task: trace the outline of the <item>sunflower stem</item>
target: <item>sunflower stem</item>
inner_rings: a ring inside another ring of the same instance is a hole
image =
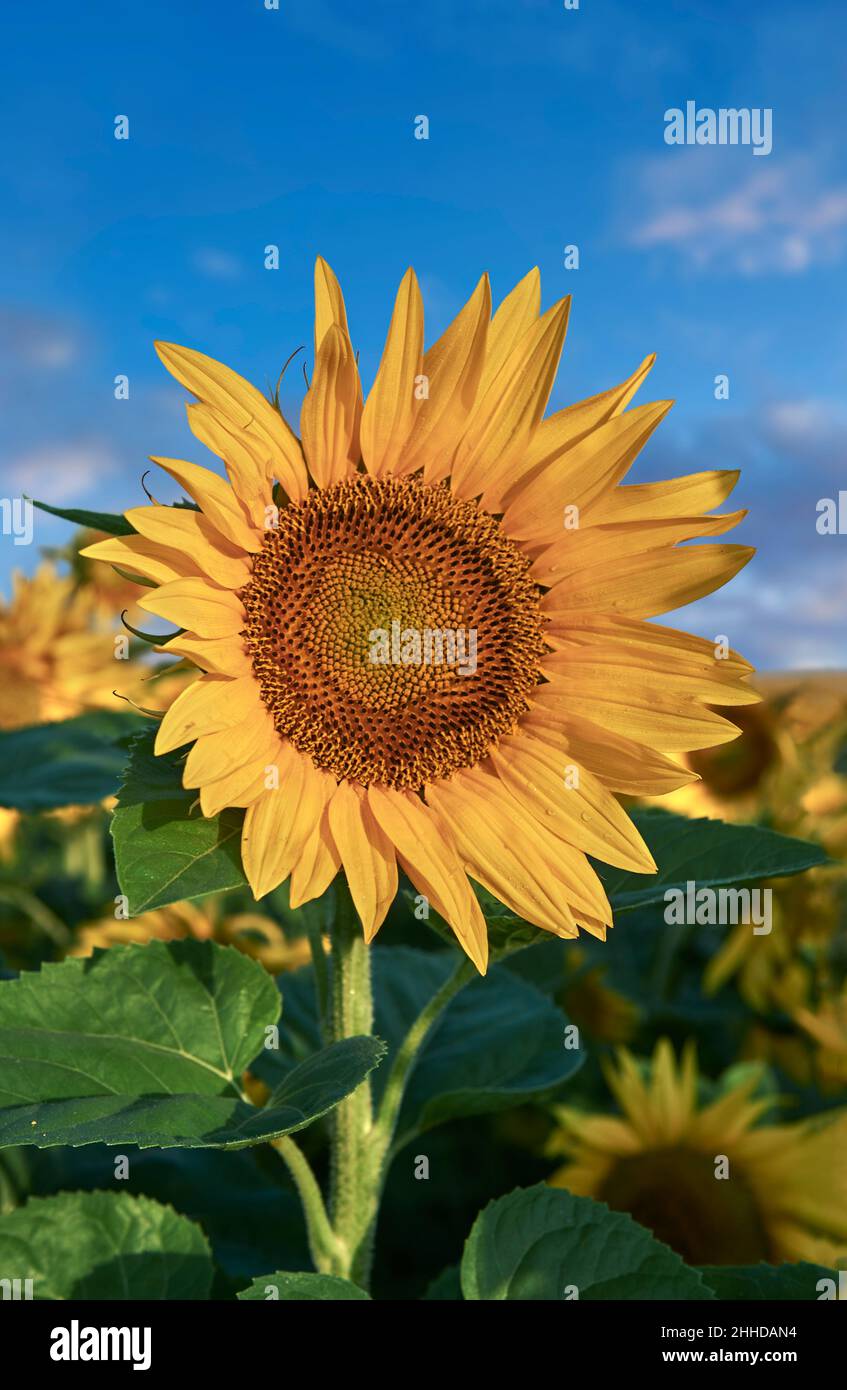
[[[331,1153],[331,1221],[343,1251],[341,1262],[333,1271],[367,1286],[370,1273],[371,1232],[376,1216],[377,1195],[373,1188],[368,1152],[373,1122],[371,1088],[369,1078],[334,1108]],[[331,934],[331,1013],[332,1035],[335,1040],[372,1033],[373,1017],[370,956],[345,878],[341,875],[336,882],[336,912]]]
[[[342,1245],[332,1227],[325,1206],[319,1184],[305,1155],[295,1141],[286,1134],[273,1141],[273,1145],[284,1161],[295,1183],[305,1216],[310,1253],[316,1270],[321,1273],[329,1273],[346,1257]]]

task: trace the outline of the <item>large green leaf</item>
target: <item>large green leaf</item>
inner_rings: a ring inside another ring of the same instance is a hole
[[[810,1263],[802,1262],[776,1266],[764,1263],[747,1267],[702,1267],[700,1272],[718,1300],[747,1301],[765,1300],[786,1301],[820,1300],[823,1292],[817,1286],[822,1279],[835,1286],[836,1296],[839,1285],[838,1271]]]
[[[188,1218],[147,1197],[111,1192],[74,1192],[43,1198],[31,1198],[24,1206],[0,1218],[0,1268],[8,1278],[33,1281],[32,1298],[46,1300],[82,1299],[86,1300],[203,1299],[208,1297],[213,1273],[210,1250],[201,1228]]]
[[[33,505],[43,511],[79,526],[97,530],[113,536],[121,536],[135,534],[135,529],[123,515],[72,508],[62,508],[33,499]]]
[[[794,875],[826,862],[828,856],[819,845],[785,836],[757,825],[732,824],[706,819],[693,820],[650,807],[630,814],[653,854],[658,870],[656,875],[641,875],[601,865],[597,866],[616,914],[664,901],[667,889],[683,889],[690,880],[701,886],[739,885],[763,879]]]
[[[280,1000],[272,981],[259,965],[235,950],[209,942],[153,942],[145,946],[116,947],[84,959],[70,959],[0,985],[0,1147],[31,1142],[39,1147],[97,1142],[155,1147],[242,1147],[303,1128],[356,1088],[383,1055],[378,1040],[362,1037],[347,1039],[317,1053],[286,1073],[263,1108],[252,1106],[241,1091],[239,1078],[265,1043],[267,1031],[279,1018]]]
[[[179,755],[156,757],[152,750],[155,731],[144,730],[132,743],[112,825],[117,877],[132,915],[180,901],[240,887],[246,883],[239,853],[243,811],[227,810],[217,817],[205,819],[196,803],[196,793],[182,788]]]
[[[398,1124],[398,1144],[453,1117],[489,1113],[553,1095],[583,1063],[584,1053],[565,1045],[566,1017],[541,993],[501,967],[493,967],[487,976],[466,986],[449,1004],[422,1047],[405,1096]],[[374,949],[375,1031],[394,1053],[420,1012],[457,965],[455,952],[427,952],[404,947]],[[288,1065],[319,1045],[311,966],[279,979],[286,1007],[280,1052],[265,1051],[257,1063],[265,1080],[271,1081]],[[386,1063],[374,1081],[378,1094],[389,1069]]]
[[[0,732],[0,806],[27,812],[40,812],[71,805],[95,805],[117,790],[126,760],[126,750],[121,742],[138,731],[143,721],[138,717],[111,711],[96,711],[69,720]]]
[[[461,1269],[462,1289],[466,1300],[560,1300],[575,1296],[582,1300],[706,1300],[714,1297],[698,1271],[687,1268],[679,1256],[625,1214],[610,1211],[605,1204],[542,1184],[515,1191],[490,1203],[479,1215],[466,1242]]]
[[[255,1278],[249,1287],[236,1295],[240,1300],[249,1301],[287,1300],[306,1301],[342,1301],[369,1300],[369,1295],[355,1284],[340,1277],[304,1272],[278,1272]]]

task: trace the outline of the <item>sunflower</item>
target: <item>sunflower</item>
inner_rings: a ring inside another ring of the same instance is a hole
[[[190,938],[201,940],[211,939],[236,948],[260,962],[272,975],[295,969],[312,958],[307,938],[288,940],[277,923],[264,914],[249,912],[227,913],[219,902],[212,898],[201,903],[181,902],[147,912],[130,919],[116,919],[112,914],[78,927],[68,956],[88,957],[94,949],[155,940],[168,941]]]
[[[15,573],[11,601],[0,603],[0,728],[11,728],[69,718],[85,710],[112,707],[117,676],[113,635],[89,594],[78,587],[70,576],[61,576],[51,564],[44,563],[31,578]],[[137,675],[134,662],[121,663],[125,675],[127,667]]]
[[[275,405],[227,367],[191,349],[158,343],[162,363],[198,400],[187,408],[192,431],[224,464],[228,478],[188,461],[155,459],[197,506],[140,506],[125,513],[137,534],[96,543],[85,551],[155,583],[139,606],[183,629],[161,648],[195,663],[203,674],[167,709],[155,745],[160,755],[193,743],[182,772],[208,817],[229,806],[245,807],[241,856],[256,899],[289,878],[293,906],[319,896],[342,865],[367,940],[373,939],[395,894],[399,866],[451,927],[480,972],[487,968],[488,936],[471,877],[530,922],[563,938],[581,928],[602,938],[611,920],[610,905],[586,855],[635,872],[654,872],[654,860],[614,794],[660,793],[692,780],[675,755],[735,737],[735,726],[708,706],[755,702],[741,656],[715,662],[713,644],[645,621],[717,589],[747,563],[749,547],[678,542],[725,533],[744,513],[713,515],[738,478],[725,470],[625,488],[620,481],[672,403],[626,408],[653,363],[648,357],[624,383],[542,420],[566,332],[568,299],[540,314],[540,276],[531,271],[492,315],[487,276],[443,335],[424,354],[422,298],[412,269],[401,282],[376,380],[364,404],[341,290],[322,258],[316,269],[315,361],[296,436]]]
[[[692,1264],[743,1264],[806,1260],[830,1266],[847,1260],[847,1112],[817,1120],[781,1125],[757,1124],[774,1099],[753,1099],[759,1076],[756,1068],[705,1105],[698,1105],[698,1072],[693,1046],[687,1045],[678,1064],[668,1040],[658,1042],[646,1079],[633,1055],[623,1049],[616,1067],[607,1067],[607,1080],[623,1116],[589,1115],[565,1108],[555,1110],[560,1127],[548,1144],[548,1154],[567,1154],[570,1161],[551,1176],[551,1185],[602,1200],[615,1210],[626,1211]]]

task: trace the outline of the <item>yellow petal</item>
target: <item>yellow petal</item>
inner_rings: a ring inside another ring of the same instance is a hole
[[[281,741],[270,716],[263,705],[258,710],[250,715],[243,723],[231,729],[200,737],[189,752],[183,772],[183,785],[187,788],[197,788],[220,780],[248,765],[260,762],[267,769],[276,763]]]
[[[449,475],[452,457],[475,399],[484,363],[491,302],[488,278],[483,275],[470,299],[443,334],[423,357],[423,373],[427,383],[428,397],[422,401],[397,472],[407,475],[423,468],[424,482],[433,483]]]
[[[267,791],[247,809],[242,835],[242,854],[244,870],[255,898],[259,899],[286,879],[302,853],[306,843],[322,816],[335,784],[333,778],[316,768],[311,759],[286,742],[281,744],[277,762],[279,769],[279,786]]]
[[[712,641],[654,623],[617,615],[581,611],[570,615],[565,623],[552,622],[544,631],[566,637],[568,641],[580,644],[620,647],[633,654],[644,654],[655,666],[668,661],[687,662],[700,669],[715,661],[715,645]],[[754,668],[734,650],[729,650],[720,662],[722,669],[734,678],[752,673]]]
[[[196,638],[182,634],[157,647],[157,651],[167,655],[175,655],[189,659],[202,670],[216,674],[234,677],[246,675],[253,669],[242,638],[237,636],[214,639]]]
[[[343,781],[338,786],[328,806],[329,826],[344,868],[351,895],[362,924],[365,940],[370,942],[383,922],[397,892],[398,878],[394,847],[374,817],[363,789]]]
[[[219,779],[202,784],[199,791],[201,807],[204,816],[212,818],[228,807],[247,807],[267,790],[268,777],[273,764],[261,758],[247,763]]]
[[[585,609],[604,610],[630,617],[647,618],[671,611],[706,595],[728,582],[749,562],[755,552],[753,548],[728,544],[704,544],[626,558],[613,568],[603,565],[584,570],[566,586],[551,590],[541,603],[545,613],[552,618]]]
[[[557,689],[545,683],[533,692],[532,709],[521,724],[531,730],[545,720],[552,734],[564,735],[568,751],[576,764],[592,772],[610,791],[632,795],[661,795],[698,780],[698,776],[655,749],[624,735],[616,734],[574,714],[569,709],[565,715],[560,706]]]
[[[411,880],[453,929],[460,943],[481,974],[486,973],[488,957],[487,927],[478,902],[448,834],[436,812],[412,793],[372,785],[368,790],[367,799],[377,821],[395,848],[399,861]]]
[[[334,879],[340,867],[341,859],[329,829],[328,815],[326,811],[306,842],[300,857],[291,872],[289,892],[289,904],[293,910],[322,895]]]
[[[673,546],[684,541],[725,533],[741,522],[747,514],[744,510],[729,514],[703,517],[684,517],[647,522],[641,524],[625,523],[594,525],[584,525],[559,537],[534,560],[531,573],[537,583],[551,588],[564,579],[589,566],[615,563],[619,558]]]
[[[152,461],[158,464],[182,486],[219,533],[233,545],[248,552],[256,553],[262,549],[262,537],[260,531],[248,522],[245,510],[228,482],[210,470],[184,460],[154,457]]]
[[[212,734],[242,723],[261,706],[260,688],[251,674],[236,679],[215,675],[202,676],[178,695],[163,717],[158,730],[154,748],[156,754],[161,755],[197,738],[202,734]]]
[[[478,395],[463,438],[456,452],[451,472],[451,487],[461,498],[493,493],[509,477],[511,468],[524,452],[544,412],[558,367],[567,327],[570,298],[558,302],[530,327],[512,351],[486,393]]]
[[[315,295],[315,357],[317,358],[325,335],[333,325],[337,325],[349,339],[349,333],[346,309],[340,285],[333,271],[323,257],[317,256],[314,275]]]
[[[633,698],[649,706],[653,700],[675,699],[686,705],[692,702],[703,704],[744,705],[759,703],[762,697],[750,686],[722,677],[721,662],[713,658],[699,670],[687,661],[669,662],[661,669],[640,654],[596,646],[586,646],[551,652],[542,659],[542,670],[562,689],[577,695],[625,701]]]
[[[203,402],[217,409],[236,427],[247,432],[266,451],[271,461],[270,474],[278,478],[288,496],[295,501],[305,500],[308,490],[308,480],[299,444],[283,417],[258,390],[228,367],[201,353],[173,344],[158,342],[155,347],[163,363],[175,378]]]
[[[556,709],[566,726],[572,718],[588,719],[598,726],[665,752],[675,753],[710,747],[730,741],[738,736],[737,727],[721,716],[691,700],[670,697],[665,699],[653,692],[628,688],[609,693],[596,683],[582,687],[575,681],[571,686],[555,678],[544,689],[544,707]]]
[[[311,384],[304,399],[301,412],[301,429],[304,451],[311,475],[319,487],[326,487],[353,474],[359,397],[358,371],[347,335],[334,323],[324,335],[316,359]]]
[[[268,509],[272,502],[272,488],[269,476],[270,452],[263,448],[257,439],[233,424],[223,413],[202,402],[187,405],[187,415],[190,427],[196,438],[224,462],[232,487],[247,513],[248,522],[263,530],[267,523]]]
[[[589,506],[592,524],[615,521],[637,521],[671,518],[680,514],[700,515],[714,510],[723,503],[736,484],[740,475],[738,470],[701,472],[659,482],[622,486],[606,493]]]
[[[384,351],[376,378],[364,406],[361,424],[361,449],[368,473],[375,477],[393,473],[410,434],[420,402],[416,397],[415,382],[422,372],[423,332],[423,309],[419,286],[411,267],[406,273],[398,291]]]
[[[198,569],[222,587],[241,588],[248,582],[251,572],[248,556],[228,544],[220,533],[202,513],[186,507],[156,505],[131,508],[125,516],[141,535],[157,544],[182,553],[189,559],[194,570]]]
[[[160,585],[199,572],[190,558],[169,547],[159,545],[139,535],[123,537],[109,537],[84,548],[79,552],[82,556],[107,562],[154,581]]]
[[[562,532],[565,506],[584,509],[592,499],[616,484],[626,472],[649,437],[671,407],[672,402],[655,402],[634,409],[611,419],[555,458],[543,469],[515,490],[514,497],[504,514],[503,526],[509,536],[519,539],[555,539]]]
[[[229,637],[241,632],[245,624],[245,613],[242,603],[233,592],[219,588],[202,578],[188,578],[166,584],[138,602],[140,607],[202,637]]]
[[[536,736],[519,735],[505,737],[489,756],[498,774],[516,798],[529,809],[539,822],[570,845],[615,866],[643,873],[655,872],[655,864],[646,845],[633,824],[614,798],[594,775],[577,765],[578,780],[571,774],[566,783],[566,773],[573,760],[568,753],[549,746]]]
[[[595,429],[623,411],[652,368],[656,358],[654,354],[644,359],[637,369],[625,382],[593,397],[573,404],[542,420],[530,440],[525,454],[511,471],[507,486],[502,491],[502,501],[506,506],[511,501],[521,483],[529,480]]]
[[[524,823],[519,837],[515,835],[515,813],[520,817],[520,806],[511,798],[508,807],[505,788],[492,776],[482,776],[475,769],[452,775],[450,779],[427,786],[427,801],[438,810],[454,841],[464,867],[472,877],[524,920],[561,937],[576,937],[578,933],[567,899],[567,877],[554,852],[557,841],[549,840],[550,854],[542,854],[537,840],[526,834]],[[504,795],[498,797],[498,786]]]
[[[531,270],[502,301],[493,317],[487,339],[486,358],[479,389],[481,395],[486,393],[515,347],[539,317],[541,295],[540,274],[537,267]]]

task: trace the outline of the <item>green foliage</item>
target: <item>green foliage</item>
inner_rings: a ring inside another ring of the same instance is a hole
[[[236,1296],[242,1301],[267,1301],[271,1299],[306,1301],[344,1301],[369,1300],[369,1295],[352,1282],[335,1276],[298,1272],[279,1272],[255,1278],[249,1287]]]
[[[0,1269],[15,1279],[33,1279],[33,1298],[44,1300],[82,1299],[86,1300],[207,1299],[212,1281],[212,1261],[206,1238],[198,1225],[166,1206],[145,1197],[113,1192],[78,1192],[28,1200],[25,1206],[0,1217]]]
[[[179,755],[157,757],[152,753],[155,731],[145,730],[133,741],[112,824],[112,832],[118,881],[132,916],[182,900],[189,900],[244,885],[245,879],[241,863],[240,841],[243,812],[228,810],[213,818],[204,818],[196,801],[196,793],[182,787]]]
[[[97,530],[113,536],[122,536],[134,534],[136,530],[123,515],[73,508],[58,507],[33,499],[33,505],[43,511],[79,526]]]
[[[578,1299],[699,1300],[713,1297],[699,1272],[686,1267],[679,1256],[624,1214],[611,1212],[605,1204],[540,1184],[532,1188],[520,1189],[489,1204],[479,1215],[466,1242],[461,1269],[463,1297],[470,1300],[562,1300],[574,1292]]]
[[[566,1017],[543,995],[502,968],[493,967],[487,976],[468,985],[452,1000],[423,1045],[400,1111],[397,1147],[417,1134],[456,1117],[484,1114],[552,1096],[577,1071],[584,1058],[578,1049],[565,1047]],[[374,1079],[377,1097],[388,1073],[390,1061],[417,1016],[455,968],[456,953],[417,951],[407,947],[383,948],[374,949],[374,995],[375,1031],[388,1045],[388,1060]],[[280,980],[285,1002],[285,1022],[280,1053],[264,1052],[256,1065],[269,1084],[297,1058],[319,1045],[313,970],[306,967]]]
[[[763,879],[795,875],[828,861],[825,851],[818,845],[783,835],[758,825],[734,824],[706,819],[693,820],[650,807],[630,814],[650,849],[658,868],[656,875],[640,875],[601,865],[599,871],[616,915],[663,901],[667,889],[684,889],[688,881],[694,881],[699,886],[739,885]]]
[[[279,1017],[280,999],[264,969],[235,950],[207,942],[185,941],[113,948],[85,960],[72,959],[0,984],[0,1145],[32,1143],[42,1147],[99,1142],[167,1147],[243,1147],[304,1128],[356,1088],[380,1059],[383,1048],[375,1038],[354,1037],[335,1042],[286,1073],[262,1109],[248,1103],[239,1080]]]
[[[747,1301],[771,1300],[786,1301],[820,1300],[819,1281],[826,1280],[838,1290],[838,1271],[805,1262],[777,1265],[763,1263],[748,1267],[703,1267],[700,1272],[718,1300]]]
[[[27,812],[40,812],[72,805],[95,805],[117,790],[126,760],[125,740],[139,730],[143,721],[135,716],[109,711],[96,711],[68,720],[0,732],[0,806]]]

